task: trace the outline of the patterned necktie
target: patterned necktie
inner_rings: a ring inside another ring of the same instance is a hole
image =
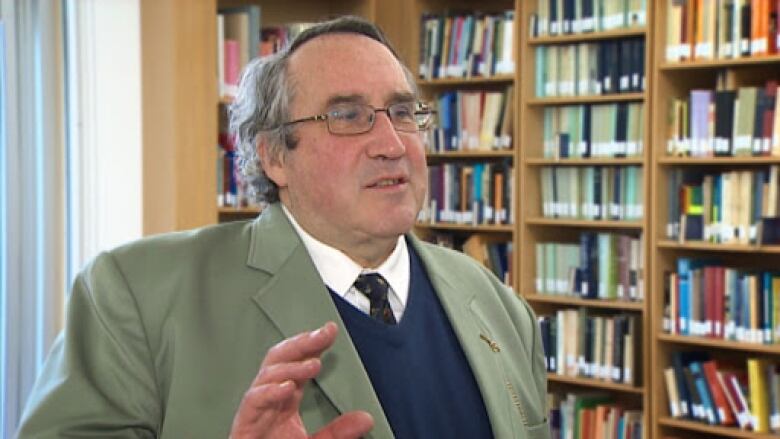
[[[372,273],[368,274],[360,274],[354,283],[355,288],[370,300],[370,316],[387,324],[394,325],[396,321],[388,299],[388,293],[389,287],[386,280],[382,276],[377,273]]]

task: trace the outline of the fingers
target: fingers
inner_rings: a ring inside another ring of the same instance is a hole
[[[297,386],[291,381],[287,381],[280,383],[266,384],[251,388],[245,393],[234,419],[232,430],[236,433],[235,437],[241,437],[238,433],[248,429],[257,428],[267,428],[280,414],[284,407],[288,405],[294,398],[294,393]]]
[[[302,333],[287,339],[276,345],[269,350],[263,362],[263,366],[272,364],[299,361],[314,357],[318,357],[328,348],[332,345],[335,340],[338,329],[335,323],[331,322],[327,322],[324,326],[316,330]]]
[[[316,377],[319,372],[322,364],[318,358],[313,358],[300,362],[295,362],[267,365],[261,368],[255,380],[254,386],[270,383],[279,383],[290,380],[297,382],[301,382]]]
[[[374,422],[372,416],[366,412],[358,411],[346,413],[338,417],[315,434],[311,439],[357,439],[368,433],[373,427]]]

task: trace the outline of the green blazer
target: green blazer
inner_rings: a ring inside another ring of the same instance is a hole
[[[241,398],[256,375],[266,350],[285,338],[320,326],[330,319],[342,328],[334,346],[324,355],[321,374],[307,386],[301,409],[304,423],[312,433],[344,411],[365,410],[372,414],[376,424],[369,438],[392,438],[392,432],[356,351],[327,290],[305,248],[279,206],[271,205],[255,220],[148,238],[99,255],[76,279],[68,306],[66,327],[57,340],[30,397],[22,423],[20,438],[99,437],[226,438]],[[528,305],[481,266],[465,255],[408,237],[420,257],[466,355],[480,389],[496,438],[548,438],[549,434],[545,408],[546,384],[543,350],[536,320]]]

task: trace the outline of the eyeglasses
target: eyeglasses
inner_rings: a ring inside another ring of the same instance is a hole
[[[376,108],[366,104],[351,102],[345,102],[333,105],[327,109],[326,113],[299,119],[284,123],[284,126],[310,121],[326,121],[329,133],[337,135],[353,135],[360,134],[370,131],[374,125],[377,112],[386,112],[393,126],[397,131],[406,132],[417,132],[427,129],[430,125],[434,111],[421,102],[403,102],[395,103],[383,108]]]

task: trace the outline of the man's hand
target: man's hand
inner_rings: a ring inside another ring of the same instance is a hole
[[[309,437],[302,422],[299,411],[304,385],[318,374],[321,368],[320,356],[335,342],[338,329],[334,322],[328,322],[322,327],[314,331],[302,333],[281,342],[270,349],[266,355],[259,371],[251,386],[244,396],[234,419],[231,434],[232,439],[284,438],[295,439]],[[356,439],[367,433],[373,426],[373,418],[367,412],[350,412],[339,416],[311,437],[318,439]]]

